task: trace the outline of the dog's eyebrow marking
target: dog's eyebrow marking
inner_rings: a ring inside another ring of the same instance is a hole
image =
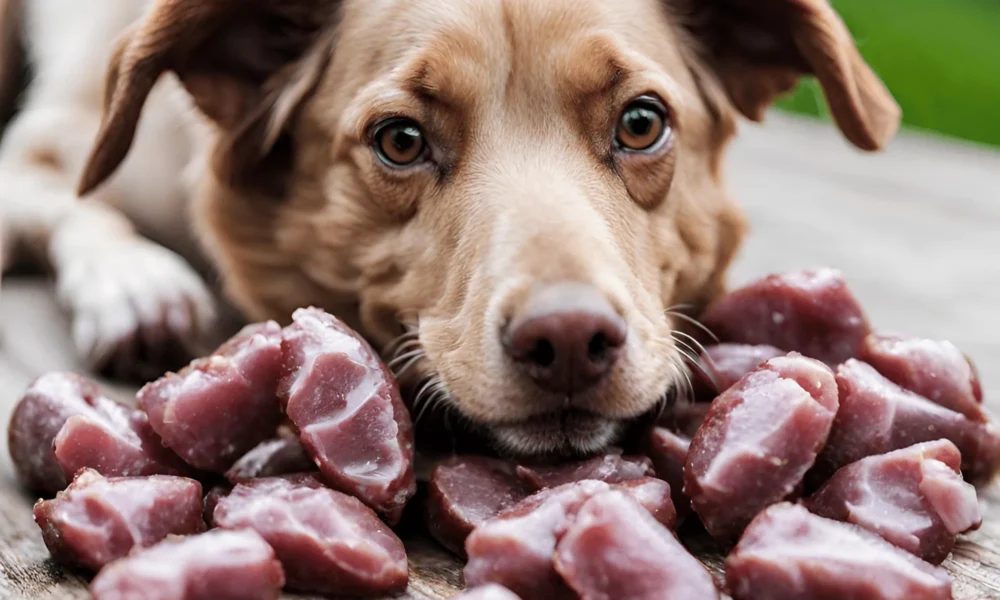
[[[581,98],[590,98],[609,94],[629,76],[631,70],[623,59],[622,53],[613,39],[605,35],[597,34],[581,39],[577,44],[572,44],[562,58],[566,82],[573,94]]]

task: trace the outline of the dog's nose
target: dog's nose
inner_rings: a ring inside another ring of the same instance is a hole
[[[569,395],[580,392],[600,381],[608,372],[616,360],[626,340],[628,329],[624,319],[595,288],[588,285],[573,283],[547,285],[533,293],[523,307],[512,319],[503,333],[503,344],[507,353],[539,386],[548,391]]]

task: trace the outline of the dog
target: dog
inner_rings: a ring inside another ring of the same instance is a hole
[[[0,196],[9,258],[35,256],[53,267],[59,298],[71,316],[77,350],[93,364],[155,364],[155,347],[198,339],[213,323],[212,280],[246,319],[288,321],[294,308],[322,306],[364,335],[415,393],[414,411],[440,406],[480,429],[499,450],[516,455],[585,455],[619,442],[631,421],[661,409],[671,394],[683,389],[695,344],[688,321],[725,289],[726,273],[745,236],[746,220],[725,183],[725,152],[741,118],[760,122],[771,103],[805,76],[816,76],[841,134],[863,151],[878,151],[896,134],[899,106],[858,52],[844,23],[825,0],[109,0],[96,4],[65,0],[26,2],[26,44],[35,75],[0,150]]]

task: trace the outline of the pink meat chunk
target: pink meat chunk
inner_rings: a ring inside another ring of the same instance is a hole
[[[539,466],[519,465],[516,470],[518,477],[533,491],[554,487],[587,479],[598,480],[608,483],[618,483],[647,477],[654,474],[651,461],[644,456],[623,456],[619,451],[581,461],[575,461],[552,466]]]
[[[831,370],[820,362],[794,353],[786,357],[774,358],[746,376],[714,401],[708,416],[691,443],[685,468],[685,493],[691,500],[692,507],[712,536],[725,541],[734,540],[757,513],[769,505],[791,497],[796,491],[825,443],[838,406],[837,387]]]
[[[15,470],[22,484],[30,490],[48,496],[66,487],[68,481],[82,468],[92,468],[107,476],[130,476],[160,474],[185,474],[189,470],[173,453],[164,448],[141,412],[107,398],[96,383],[72,373],[54,372],[39,377],[31,384],[13,412],[8,429],[9,449]]]
[[[713,579],[697,559],[687,552],[671,531],[656,521],[630,498],[619,491],[612,490],[595,495],[585,502],[557,544],[554,565],[564,582],[582,598],[601,598],[627,600],[657,600],[663,598],[674,600],[709,600],[719,598]]]
[[[214,526],[225,529],[254,529],[272,546],[284,568],[289,588],[305,592],[347,595],[392,594],[404,591],[408,583],[407,559],[402,542],[372,510],[355,498],[324,487],[314,477],[293,475],[285,477],[262,478],[236,485],[230,493],[218,500],[213,517]]]
[[[523,598],[570,599],[576,597],[555,571],[552,560],[557,543],[581,506],[594,495],[611,490],[619,490],[644,508],[653,519],[671,528],[677,521],[670,499],[670,490],[666,483],[655,479],[648,478],[615,484],[594,480],[586,480],[540,491],[479,525],[466,539],[465,548],[468,561],[464,571],[465,582],[470,586],[493,583],[505,586]]]
[[[234,531],[214,530],[203,534],[182,538],[172,536],[152,547],[133,552],[128,556],[106,566],[93,580],[90,590],[95,600],[133,600],[139,598],[146,600],[276,600],[280,596],[284,581],[283,570],[272,549],[261,536],[252,531]]]
[[[671,489],[672,501],[680,521],[686,518],[690,513],[691,509],[690,500],[683,491],[684,481],[684,468],[692,439],[661,427],[656,427],[648,434],[643,449],[654,465],[656,476],[668,483]]]
[[[451,600],[521,600],[517,595],[502,586],[495,584],[488,584],[469,589],[451,598]]]
[[[871,365],[884,376],[901,387],[922,396],[935,403],[962,414],[974,421],[985,422],[987,418],[980,403],[982,398],[977,375],[971,362],[959,349],[949,342],[907,337],[893,334],[871,334],[866,339],[859,359]]]
[[[495,583],[508,588],[523,598],[572,599],[577,597],[565,584],[553,567],[553,557],[558,540],[578,509],[593,495],[611,488],[602,482],[588,480],[541,491],[478,526],[467,538],[465,547],[468,560],[463,573],[466,585],[473,586]]]
[[[747,374],[772,358],[784,356],[787,352],[768,345],[752,345],[723,343],[706,347],[699,359],[699,367],[692,370],[696,391],[699,397],[709,401],[735,384]]]
[[[657,424],[688,438],[693,438],[697,431],[705,420],[711,408],[711,402],[695,402],[679,404],[673,407],[660,418]]]
[[[484,457],[469,456],[450,459],[434,467],[429,480],[426,513],[426,521],[430,534],[446,548],[460,556],[465,554],[464,545],[466,538],[477,526],[528,496],[529,491],[515,474],[514,467],[510,462]]]
[[[137,395],[138,405],[148,414],[150,423],[166,445],[193,467],[222,474],[240,457],[264,440],[273,437],[282,416],[276,393],[276,387],[282,364],[281,329],[274,321],[247,326],[208,357],[197,359],[177,373],[171,373],[143,387]]]
[[[872,366],[857,360],[849,360],[838,368],[837,381],[840,391],[840,407],[827,443],[818,461],[815,477],[828,476],[841,467],[866,457],[904,448],[918,443],[946,439],[955,444],[961,452],[963,475],[974,484],[991,480],[1000,464],[1000,438],[992,423],[979,423],[901,388],[880,374]]]
[[[788,351],[795,351],[833,366],[858,355],[870,327],[859,303],[850,290],[839,271],[825,268],[804,270],[778,275],[772,275],[734,291],[718,300],[707,308],[700,320],[723,342],[756,345],[768,345]]]
[[[168,476],[105,478],[95,471],[87,469],[80,472],[68,488],[62,491],[53,500],[40,500],[34,506],[34,519],[42,531],[43,539],[52,556],[60,562],[96,571],[106,564],[124,556],[133,548],[151,546],[171,534],[191,534],[205,530],[202,514],[202,488],[198,482],[187,478]]]
[[[796,505],[781,503],[770,507],[758,515],[747,528],[738,544],[725,561],[726,580],[733,600],[802,600],[842,600],[848,598],[871,600],[951,600],[951,580],[945,571],[889,544],[877,536],[857,526],[819,517]]]
[[[395,380],[372,348],[359,336],[334,317],[316,308],[298,309],[284,335],[286,362],[279,390],[287,415],[299,430],[301,443],[333,487],[360,499],[377,511],[391,524],[398,522],[404,507],[417,490],[413,468],[413,430],[409,414],[404,406]]]
[[[879,535],[889,542],[933,564],[940,564],[953,549],[956,535],[980,527],[981,519],[975,488],[963,480],[960,474],[961,456],[957,447],[947,440],[938,440],[863,459],[842,468],[818,491],[804,502],[804,506],[817,515],[858,525]]]
[[[316,465],[305,451],[295,435],[283,435],[277,438],[262,442],[238,460],[225,474],[226,479],[234,484],[252,479],[298,473],[311,472],[316,470]]]

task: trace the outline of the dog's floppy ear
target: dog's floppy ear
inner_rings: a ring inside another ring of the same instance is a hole
[[[233,158],[237,163],[264,158],[290,115],[319,79],[328,59],[329,33],[335,24],[338,2],[331,0],[156,0],[143,18],[123,33],[117,42],[107,71],[104,120],[81,179],[78,192],[83,196],[109,178],[125,158],[132,143],[144,104],[161,75],[169,71],[177,75],[198,107],[245,156]],[[236,141],[252,138],[252,151]]]
[[[768,106],[780,95],[793,89],[803,73],[815,75],[823,90],[833,117],[846,138],[859,148],[869,151],[881,149],[895,134],[900,123],[900,108],[882,82],[866,63],[858,51],[849,30],[827,0],[677,0],[681,18],[705,53],[704,59],[714,68],[736,108],[751,120],[761,121]]]

